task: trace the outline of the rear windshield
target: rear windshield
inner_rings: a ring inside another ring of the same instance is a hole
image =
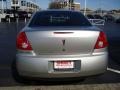
[[[37,12],[32,19],[29,25],[29,27],[33,27],[46,26],[91,26],[90,22],[86,19],[84,15],[83,15],[79,12],[64,11],[44,11],[40,12]]]

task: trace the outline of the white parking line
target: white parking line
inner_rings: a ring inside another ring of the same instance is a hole
[[[107,70],[120,74],[120,71],[118,70],[116,70],[111,68],[107,68]]]

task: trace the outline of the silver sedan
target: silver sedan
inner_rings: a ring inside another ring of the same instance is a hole
[[[64,78],[76,78],[74,77],[80,78],[88,76],[96,75],[101,74],[105,72],[107,68],[108,58],[108,53],[107,48],[108,44],[105,33],[100,29],[92,25],[82,13],[76,11],[64,10],[46,10],[44,11],[40,11],[35,13],[29,22],[18,35],[16,45],[17,49],[16,58],[16,63],[15,63],[17,74],[20,77],[43,78],[42,79],[46,78],[48,79],[57,78],[55,79]]]

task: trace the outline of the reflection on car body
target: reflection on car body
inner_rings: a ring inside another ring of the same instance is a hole
[[[48,10],[44,11],[40,11],[35,13],[30,21],[22,31],[18,34],[17,39],[17,43],[16,48],[17,46],[16,61],[16,67],[17,75],[20,77],[44,78],[65,78],[82,77],[101,74],[105,72],[107,68],[108,56],[107,47],[108,45],[106,37],[104,32],[100,29],[96,27],[91,25],[87,18],[79,12],[75,11],[63,10]]]

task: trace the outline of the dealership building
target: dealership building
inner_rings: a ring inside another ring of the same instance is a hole
[[[49,5],[49,8],[52,9],[68,9],[73,10],[80,11],[80,3],[74,2],[74,0],[52,0]]]
[[[39,10],[39,6],[36,1],[37,0],[0,0],[0,7],[1,11],[7,9],[17,9],[21,11],[33,12]]]

